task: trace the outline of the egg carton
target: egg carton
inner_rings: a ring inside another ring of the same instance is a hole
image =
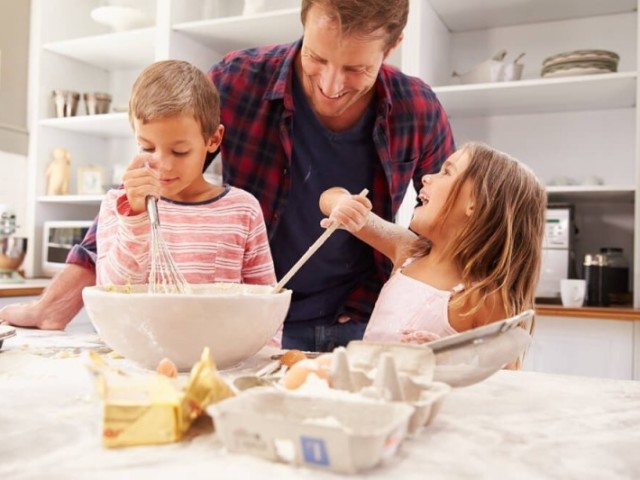
[[[431,423],[440,409],[444,399],[451,389],[448,384],[432,381],[435,364],[435,358],[432,351],[423,347],[410,345],[366,342],[349,342],[346,349],[342,346],[333,351],[334,357],[330,376],[332,388],[359,394],[366,397],[378,399],[394,403],[404,403],[411,406],[414,410],[409,421],[408,431],[411,436]]]
[[[255,455],[270,460],[301,466],[352,474],[373,468],[381,463],[384,459],[395,455],[407,434],[408,422],[415,409],[404,403],[389,403],[374,401],[352,395],[319,399],[315,396],[292,394],[284,391],[269,389],[253,389],[238,396],[208,407],[207,412],[213,417],[217,434],[229,452]]]

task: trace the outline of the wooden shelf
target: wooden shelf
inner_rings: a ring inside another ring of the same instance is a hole
[[[132,137],[132,130],[129,122],[127,113],[107,113],[109,114],[91,115],[84,115],[72,117],[56,118],[52,118],[40,120],[39,125],[73,132],[112,138],[115,137]]]
[[[625,108],[633,108],[636,103],[636,84],[637,72],[622,72],[596,75],[490,83],[433,87],[435,92],[450,118],[501,115],[543,113],[568,111]]]
[[[302,36],[302,27],[299,8],[293,8],[267,12],[249,16],[233,16],[178,24],[173,27],[174,31],[180,32],[217,51],[224,53],[228,51],[262,45],[293,42]]]
[[[578,17],[585,17],[632,12],[636,10],[636,0],[546,0],[524,1],[494,0],[429,0],[430,5],[450,31],[458,32],[525,24],[564,20]]]
[[[570,308],[559,305],[545,305],[537,304],[535,307],[536,315],[543,316],[552,316],[574,318],[583,318],[626,321],[640,321],[640,309],[635,309],[631,307],[614,306],[610,307],[588,307]]]
[[[142,67],[154,61],[155,53],[155,27],[86,37],[50,43],[43,45],[44,50],[68,57],[99,68],[105,70],[131,69],[137,67]]]

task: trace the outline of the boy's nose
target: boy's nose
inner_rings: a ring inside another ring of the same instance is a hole
[[[423,185],[425,185],[431,182],[431,176],[429,175],[425,175],[422,177],[422,181]]]

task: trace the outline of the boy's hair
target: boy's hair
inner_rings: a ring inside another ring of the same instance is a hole
[[[202,134],[206,142],[216,131],[220,123],[220,98],[217,90],[206,74],[186,61],[174,60],[157,61],[145,68],[136,80],[133,86],[129,103],[129,119],[133,127],[134,118],[143,122],[178,115],[192,115],[201,126]]]
[[[481,297],[495,290],[500,292],[505,311],[511,316],[533,307],[536,286],[540,270],[547,198],[544,186],[529,168],[510,156],[481,143],[467,143],[460,148],[469,155],[469,165],[457,179],[441,213],[440,221],[445,223],[464,184],[471,182],[474,207],[472,215],[458,234],[448,242],[447,250],[452,255],[461,271],[465,292],[453,301],[463,306],[471,293],[480,293]],[[482,305],[471,305],[469,315],[478,310]],[[422,255],[429,251],[423,242]]]
[[[346,36],[355,35],[362,35],[369,36],[374,34],[381,28],[386,32],[385,45],[385,53],[399,39],[406,25],[409,11],[409,0],[302,0],[301,9],[301,19],[304,27],[309,9],[314,5],[324,8],[336,22],[341,33]]]

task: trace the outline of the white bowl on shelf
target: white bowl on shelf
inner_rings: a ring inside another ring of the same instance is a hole
[[[131,7],[112,5],[108,5],[95,8],[90,13],[91,18],[96,22],[109,27],[117,32],[152,26],[153,20],[141,10]]]

